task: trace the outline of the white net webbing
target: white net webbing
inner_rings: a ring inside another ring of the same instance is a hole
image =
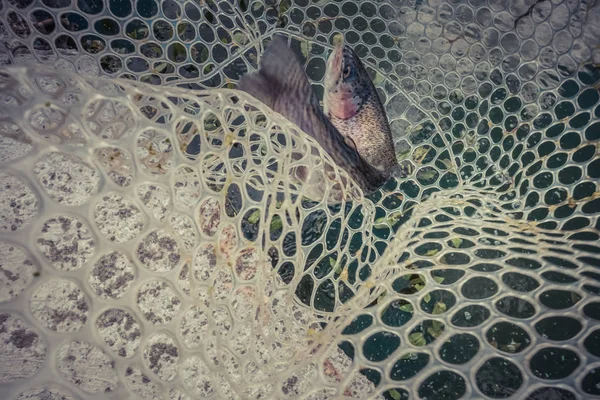
[[[600,7],[585,1],[428,1],[326,2],[186,1],[15,0],[0,3],[0,207],[0,397],[10,399],[376,398],[387,399],[584,399],[600,396],[600,275],[599,116]],[[286,34],[302,59],[315,90],[321,94],[325,62],[335,34],[340,31],[366,63],[390,119],[399,160],[412,163],[413,174],[400,182],[393,180],[367,199],[341,172],[313,139],[235,88],[238,78],[256,67],[266,41],[276,33]],[[304,165],[311,172],[307,182],[296,180],[294,171]],[[324,164],[334,167],[336,175],[325,179]],[[349,194],[341,204],[333,200],[342,191]]]

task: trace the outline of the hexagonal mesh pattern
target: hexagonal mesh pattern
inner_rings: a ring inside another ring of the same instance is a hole
[[[600,130],[598,25],[599,7],[588,1],[439,1],[341,2],[171,1],[13,0],[0,4],[0,102],[0,391],[9,399],[141,398],[145,399],[244,398],[528,399],[600,397],[600,289],[599,226]],[[238,77],[256,68],[265,45],[277,31],[288,36],[317,92],[321,95],[325,60],[339,30],[365,62],[391,121],[398,159],[412,164],[412,175],[365,197],[312,138],[235,88]],[[304,166],[311,172],[305,180],[298,179],[297,168]],[[341,203],[333,201],[341,190],[350,195]]]

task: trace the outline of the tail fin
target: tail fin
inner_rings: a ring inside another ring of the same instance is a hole
[[[282,96],[294,98],[302,103],[311,104],[318,104],[318,100],[294,52],[288,47],[286,39],[282,36],[275,36],[262,56],[260,67],[259,71],[245,76],[240,80],[239,89],[251,95],[273,109],[278,99]]]
[[[395,165],[384,172],[384,175],[388,177],[393,177],[399,180],[405,178],[409,176],[413,173],[414,168],[410,162],[404,162]]]

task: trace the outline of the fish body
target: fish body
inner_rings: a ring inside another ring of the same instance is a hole
[[[325,77],[325,87],[323,103],[324,111],[332,123],[342,135],[349,138],[355,143],[358,153],[371,165],[388,176],[395,174],[400,168],[397,161],[390,127],[383,107],[372,82],[367,72],[359,58],[350,47],[342,43],[337,45],[328,59]]]
[[[284,37],[276,36],[262,56],[260,69],[256,72],[245,76],[240,80],[239,89],[251,95],[296,125],[302,130],[318,141],[321,146],[331,157],[338,167],[342,167],[364,192],[371,193],[383,185],[387,179],[385,175],[373,167],[361,157],[356,148],[343,137],[323,112],[316,96],[296,55],[288,46]]]

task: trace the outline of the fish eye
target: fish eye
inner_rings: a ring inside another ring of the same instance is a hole
[[[350,72],[350,67],[347,65],[346,65],[343,70],[343,77],[346,78],[349,76]]]

